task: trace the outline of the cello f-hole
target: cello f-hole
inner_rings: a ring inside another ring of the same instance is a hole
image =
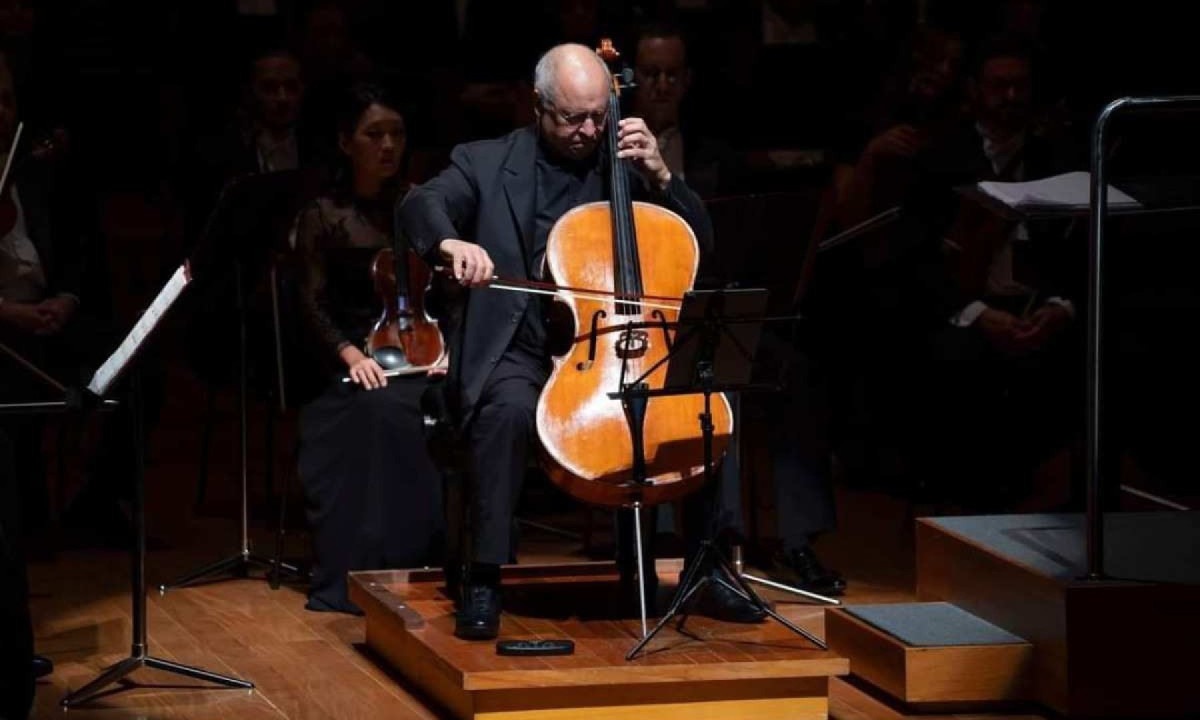
[[[581,371],[590,369],[594,363],[596,352],[599,320],[607,317],[607,312],[603,309],[599,309],[594,312],[591,321],[591,329],[589,335],[589,346],[588,359],[584,362],[578,364],[577,369]]]

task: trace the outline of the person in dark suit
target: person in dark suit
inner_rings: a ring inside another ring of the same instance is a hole
[[[918,242],[916,270],[912,280],[921,335],[928,339],[931,362],[927,367],[939,432],[927,458],[943,490],[957,490],[961,500],[1005,509],[1028,491],[1033,469],[1070,438],[1075,425],[1071,420],[1082,397],[1080,304],[1084,297],[1085,244],[1071,220],[1009,221],[953,190],[982,180],[1027,181],[1055,175],[1076,168],[1072,142],[1033,124],[1033,55],[1021,40],[999,35],[980,45],[968,84],[972,120],[918,155],[918,177],[906,207],[906,236]],[[967,471],[978,478],[967,488],[960,483]]]
[[[16,149],[12,145],[17,124],[17,100],[7,67],[0,61],[0,153],[15,153],[12,170],[0,201],[0,341],[65,386],[81,385],[87,370],[97,368],[111,344],[107,309],[91,290],[99,283],[85,281],[96,269],[88,266],[95,255],[88,242],[87,210],[67,193],[57,164],[59,156],[51,141],[32,142],[26,137]],[[125,490],[111,464],[110,448],[103,443],[89,463],[89,479],[63,513],[63,524],[73,529],[99,532],[105,541],[122,541],[131,537],[117,501]],[[0,421],[13,443],[15,472],[21,484],[22,524],[28,534],[42,531],[49,521],[49,505],[41,447],[42,417],[9,416]],[[0,400],[44,399],[51,388],[5,357],[0,362]],[[105,442],[116,439],[112,432],[120,433],[119,420],[104,418]]]
[[[202,233],[223,189],[236,179],[248,176],[311,167],[328,158],[318,156],[317,143],[302,117],[308,95],[300,62],[292,52],[284,48],[269,46],[256,49],[246,63],[240,89],[240,100],[232,119],[210,136],[197,138],[191,160],[184,168],[186,175],[176,179],[185,198],[190,248],[202,241]]]
[[[631,115],[643,118],[655,137],[668,168],[687,182],[688,186],[703,198],[736,191],[744,168],[730,146],[702,132],[693,116],[689,115],[689,91],[693,82],[693,74],[689,61],[687,40],[682,29],[669,23],[648,23],[640,29],[635,46],[635,84],[631,99]]]
[[[411,190],[397,210],[398,219],[414,248],[432,265],[444,265],[467,288],[459,338],[452,343],[448,385],[472,466],[470,558],[463,582],[455,634],[471,640],[496,637],[500,619],[499,566],[514,559],[513,515],[531,448],[536,440],[534,409],[550,368],[544,303],[527,294],[485,291],[492,277],[541,278],[547,237],[552,227],[569,208],[606,197],[600,162],[611,79],[607,68],[592,50],[578,44],[557,45],[542,56],[535,70],[536,122],[502,137],[458,146],[452,152],[450,166],[428,182]],[[712,248],[711,222],[698,196],[666,166],[653,136],[642,119],[631,116],[620,121],[617,154],[631,165],[630,186],[635,196],[673,210],[691,226],[703,250]]]

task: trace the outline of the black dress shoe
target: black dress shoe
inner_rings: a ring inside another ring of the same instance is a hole
[[[500,596],[498,587],[487,585],[469,585],[464,590],[462,606],[456,615],[455,634],[459,638],[469,640],[489,640],[497,637],[500,624]]]
[[[812,593],[830,596],[843,594],[846,588],[846,580],[836,571],[824,567],[809,546],[799,550],[792,550],[776,558],[776,568],[783,571],[780,575],[780,581]]]
[[[35,679],[44,677],[52,673],[54,669],[53,662],[47,657],[35,654],[32,658],[32,665],[33,675]]]
[[[693,612],[718,620],[737,623],[762,623],[768,614],[756,604],[716,579],[724,574],[714,573],[694,601]]]

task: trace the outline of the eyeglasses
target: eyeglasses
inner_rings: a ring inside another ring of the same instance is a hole
[[[544,104],[545,108],[551,111],[551,114],[557,123],[567,127],[576,128],[580,127],[590,118],[596,127],[602,127],[606,121],[608,113],[607,109],[602,111],[569,113],[555,107],[546,101]]]

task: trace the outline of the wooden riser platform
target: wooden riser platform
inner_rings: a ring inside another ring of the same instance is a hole
[[[413,684],[463,719],[513,720],[571,718],[718,718],[807,719],[828,718],[828,678],[849,673],[848,661],[818,647],[774,621],[748,626],[717,622],[698,616],[688,617],[683,634],[672,625],[664,628],[638,657],[628,662],[624,657],[640,638],[640,620],[612,612],[618,601],[616,568],[610,563],[505,567],[501,638],[569,637],[576,642],[575,654],[569,656],[520,658],[496,655],[494,642],[466,642],[453,637],[453,608],[437,571],[402,571],[351,573],[351,598],[366,612],[366,643]],[[659,561],[664,594],[674,591],[667,583],[678,575],[678,562]]]
[[[1029,641],[1033,646],[1031,689],[1034,700],[1068,717],[1110,717],[1133,718],[1186,717],[1200,713],[1200,692],[1196,691],[1193,656],[1200,643],[1200,589],[1197,554],[1200,543],[1200,518],[1194,513],[1123,513],[1107,518],[1105,572],[1123,580],[1084,581],[1082,517],[1075,515],[1019,515],[919,519],[917,527],[917,591],[920,601],[947,601]]]

